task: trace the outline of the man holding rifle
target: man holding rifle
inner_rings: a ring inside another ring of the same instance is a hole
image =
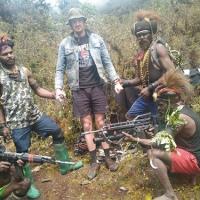
[[[161,95],[168,98],[173,109],[173,111],[167,118],[167,125],[166,129],[162,131],[157,133],[153,139],[143,139],[134,137],[126,133],[123,133],[133,141],[135,141],[138,143],[146,145],[153,147],[148,150],[148,154],[150,161],[152,167],[161,184],[165,190],[165,194],[159,197],[155,198],[155,200],[176,200],[178,199],[174,191],[169,179],[168,175],[168,171],[172,173],[178,173],[190,175],[193,179],[193,184],[196,175],[200,173],[200,144],[199,146],[200,138],[200,116],[196,113],[188,106],[186,104],[188,97],[192,98],[193,92],[191,86],[188,81],[181,72],[176,71],[172,71],[166,73],[161,80],[162,86],[155,89],[159,97]],[[166,142],[166,138],[168,138],[168,142]]]
[[[0,36],[0,86],[1,84],[0,93],[0,98],[1,102],[0,109],[0,124],[3,134],[5,138],[9,136],[9,131],[14,142],[16,149],[17,153],[22,153],[27,152],[31,144],[31,132],[33,131],[45,138],[52,135],[53,140],[55,155],[58,160],[65,161],[70,161],[69,156],[64,143],[64,138],[63,133],[59,126],[50,118],[42,113],[34,102],[32,91],[39,96],[44,98],[53,99],[55,98],[54,93],[47,90],[39,86],[37,82],[33,77],[32,73],[28,69],[23,66],[17,66],[15,63],[15,57],[13,53],[13,49],[14,43],[5,35]],[[31,185],[27,193],[28,197],[33,199],[39,197],[40,193],[33,183],[33,179],[30,167],[27,163],[23,168],[24,176],[29,178],[31,182]],[[82,162],[79,162],[73,165],[64,164],[60,164],[60,171],[63,175],[70,171],[82,167]]]
[[[26,194],[31,184],[29,179],[27,178],[19,178],[16,173],[15,168],[11,166],[11,163],[6,161],[0,161],[0,199],[2,200],[7,198],[7,200],[12,200],[19,199],[23,198]],[[19,161],[19,165],[24,164],[20,161]]]
[[[151,112],[155,126],[158,122],[157,109],[157,104],[153,100],[152,96],[154,89],[158,86],[161,79],[164,74],[169,71],[176,69],[171,59],[167,49],[161,39],[156,37],[157,29],[157,25],[159,20],[159,16],[155,13],[151,11],[141,10],[136,13],[136,17],[137,21],[134,23],[132,30],[132,34],[136,37],[139,47],[138,53],[134,59],[135,72],[135,78],[131,80],[123,80],[123,87],[130,86],[135,87],[136,91],[138,90],[138,96],[128,111],[126,115],[127,119],[132,119],[141,114]],[[134,95],[137,96],[137,94]]]

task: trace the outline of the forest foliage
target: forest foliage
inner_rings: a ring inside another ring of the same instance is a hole
[[[55,68],[57,57],[58,46],[61,40],[71,32],[70,27],[66,26],[67,12],[72,6],[78,6],[82,8],[87,18],[88,27],[93,31],[99,34],[105,39],[114,64],[117,70],[122,78],[131,78],[134,74],[134,70],[132,67],[132,59],[137,47],[135,39],[131,33],[131,28],[134,22],[134,13],[139,9],[143,9],[154,10],[160,15],[161,19],[159,26],[159,34],[169,43],[171,47],[180,51],[183,56],[183,67],[194,67],[199,66],[200,62],[200,0],[132,0],[124,0],[123,3],[119,0],[111,0],[105,5],[99,9],[89,4],[80,4],[78,0],[60,0],[57,8],[53,8],[43,0],[0,0],[0,33],[6,32],[15,40],[15,53],[17,57],[17,63],[22,64],[32,70],[36,78],[43,87],[54,90],[54,82]],[[69,136],[73,130],[77,131],[79,127],[74,128],[74,120],[72,116],[70,93],[67,91],[68,102],[64,109],[57,103],[46,100],[41,100],[37,99],[42,110],[46,112],[57,120],[58,120],[65,132]],[[192,104],[197,111],[200,112],[200,100],[198,95]]]

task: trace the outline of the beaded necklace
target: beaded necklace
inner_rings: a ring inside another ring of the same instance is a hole
[[[143,88],[148,86],[146,85],[149,84],[149,62],[150,54],[150,50],[148,49],[144,55],[143,61],[142,59],[139,64],[140,80],[141,78]]]

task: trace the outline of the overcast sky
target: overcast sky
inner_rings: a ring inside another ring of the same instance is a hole
[[[105,3],[109,1],[107,0],[78,0],[82,3],[89,3],[96,6],[101,6],[105,4]],[[50,5],[55,6],[57,4],[58,0],[46,0],[46,2],[52,4]]]

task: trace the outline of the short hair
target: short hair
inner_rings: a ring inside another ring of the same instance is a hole
[[[0,36],[0,51],[1,53],[2,49],[8,47],[8,46],[12,48],[14,47],[14,42],[7,34],[3,34],[1,35]]]

